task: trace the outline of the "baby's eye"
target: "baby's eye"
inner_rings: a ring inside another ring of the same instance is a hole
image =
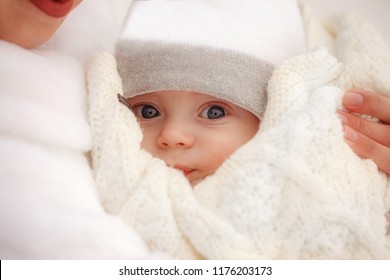
[[[134,108],[134,112],[137,117],[141,117],[145,119],[149,119],[158,117],[159,115],[160,117],[160,112],[154,106],[150,105],[139,105]]]
[[[211,105],[213,106],[209,106],[203,110],[200,114],[200,117],[205,118],[212,119],[216,119],[224,117],[226,114],[225,110],[223,107],[216,105]]]

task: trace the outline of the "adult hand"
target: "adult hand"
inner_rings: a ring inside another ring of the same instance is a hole
[[[362,158],[369,158],[375,161],[379,168],[390,175],[390,98],[382,96],[378,94],[359,90],[350,90],[345,93],[343,97],[343,103],[346,108],[352,112],[363,114],[378,118],[383,123],[379,123],[363,119],[350,113],[339,111],[338,114],[344,126],[345,132],[344,136],[346,141],[355,153]]]

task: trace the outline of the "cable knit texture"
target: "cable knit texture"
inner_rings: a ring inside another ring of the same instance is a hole
[[[99,53],[90,60],[88,75],[91,108],[90,117],[94,137],[93,158],[93,169],[101,200],[107,212],[123,217],[144,238],[151,248],[165,251],[177,258],[192,259],[381,259],[390,257],[389,238],[385,235],[386,227],[385,213],[389,203],[386,187],[388,179],[371,160],[363,160],[356,156],[343,140],[342,125],[336,114],[343,91],[351,87],[375,91],[386,95],[390,95],[390,49],[369,24],[353,15],[336,19],[328,31],[306,19],[308,25],[310,45],[325,45],[321,38],[334,47],[335,53],[331,55],[326,48],[319,48],[307,54],[290,59],[276,69],[268,86],[268,104],[260,130],[251,141],[239,149],[211,176],[192,189],[182,173],[172,169],[140,148],[142,133],[132,112],[117,100],[117,93],[123,93],[114,58],[109,53]]]

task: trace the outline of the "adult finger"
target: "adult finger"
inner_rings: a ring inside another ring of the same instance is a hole
[[[345,126],[345,130],[344,137],[346,141],[351,148],[356,154],[362,158],[368,158],[374,160],[378,167],[382,170],[388,174],[390,174],[390,148],[383,145],[358,132],[358,131],[348,126]]]
[[[390,125],[382,124],[366,120],[352,114],[342,111],[338,111],[338,115],[343,125],[346,125],[353,128],[359,132],[363,134],[369,138],[385,146],[390,147]]]
[[[342,100],[345,107],[350,110],[354,112],[369,115],[377,118],[387,123],[390,123],[390,98],[375,93],[364,91],[357,90],[353,89],[346,92],[344,95]]]

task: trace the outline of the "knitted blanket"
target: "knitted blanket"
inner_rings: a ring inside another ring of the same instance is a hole
[[[252,140],[238,150],[212,175],[193,188],[181,173],[172,169],[140,148],[142,133],[132,112],[118,101],[117,94],[122,93],[121,80],[117,73],[115,59],[109,53],[99,53],[90,60],[88,72],[88,84],[90,95],[90,122],[94,133],[93,170],[101,201],[107,212],[120,216],[135,228],[152,249],[164,251],[177,258],[190,259],[375,259],[390,258],[389,238],[386,234],[385,214],[390,203],[386,191],[388,179],[371,160],[363,160],[356,156],[344,141],[341,122],[336,115],[343,91],[353,87],[390,95],[390,49],[369,24],[354,16],[346,16],[333,21],[333,26],[324,29],[314,22],[307,23],[310,43],[319,45],[326,39],[328,48],[320,48],[287,61],[275,70],[268,87],[268,105],[259,131]]]

